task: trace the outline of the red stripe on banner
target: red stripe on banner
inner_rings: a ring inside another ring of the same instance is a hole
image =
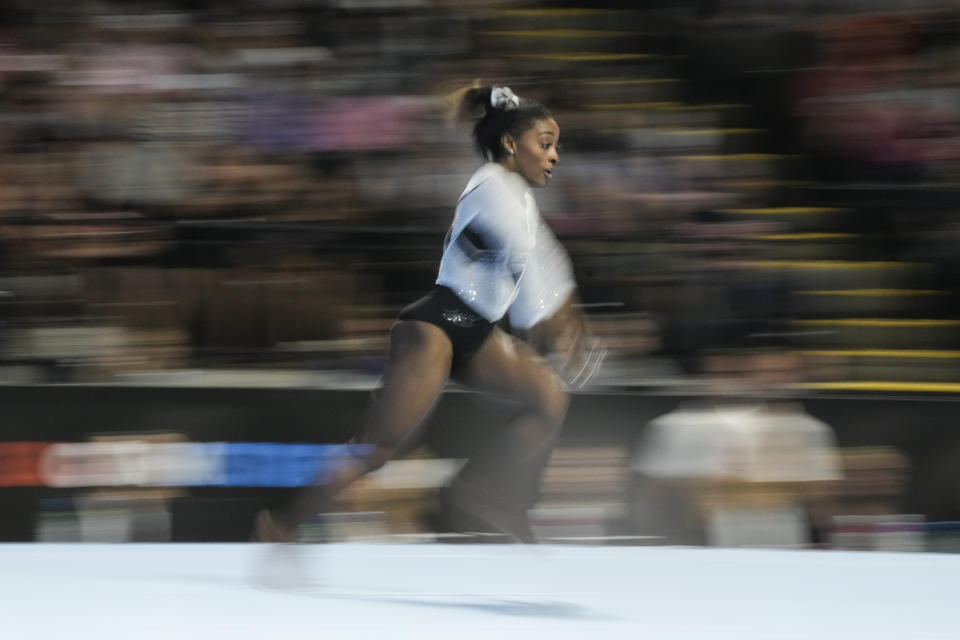
[[[44,449],[52,443],[48,442],[28,441],[16,441],[14,442],[0,442],[0,487],[35,487],[44,485],[39,472],[39,461]]]

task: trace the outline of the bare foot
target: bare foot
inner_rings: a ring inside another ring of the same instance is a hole
[[[280,543],[291,543],[296,542],[296,536],[294,531],[276,522],[269,510],[263,509],[257,514],[254,525],[253,541],[257,542]]]

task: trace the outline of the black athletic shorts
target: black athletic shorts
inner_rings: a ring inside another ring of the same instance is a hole
[[[450,375],[456,376],[475,354],[490,335],[496,325],[490,322],[472,310],[450,289],[437,284],[433,290],[424,297],[403,309],[398,316],[398,320],[419,320],[435,325],[444,331],[451,341],[453,349],[453,356]]]

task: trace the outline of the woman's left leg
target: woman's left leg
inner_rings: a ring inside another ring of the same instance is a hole
[[[449,376],[452,359],[452,344],[442,329],[426,322],[405,320],[397,323],[391,331],[389,353],[381,387],[373,396],[368,420],[361,433],[361,442],[370,445],[369,451],[358,457],[345,456],[334,461],[331,468],[313,484],[299,489],[290,504],[273,512],[263,511],[257,517],[255,536],[262,541],[293,541],[297,527],[315,514],[329,508],[332,502],[344,489],[364,475],[383,466],[417,436],[418,429],[437,401]]]

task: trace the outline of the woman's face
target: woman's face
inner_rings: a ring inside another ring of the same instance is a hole
[[[559,139],[559,127],[553,118],[546,118],[538,120],[516,140],[508,142],[508,154],[512,149],[513,155],[507,155],[507,168],[516,172],[523,176],[532,187],[545,187],[552,178],[555,166],[559,160],[557,146]]]

